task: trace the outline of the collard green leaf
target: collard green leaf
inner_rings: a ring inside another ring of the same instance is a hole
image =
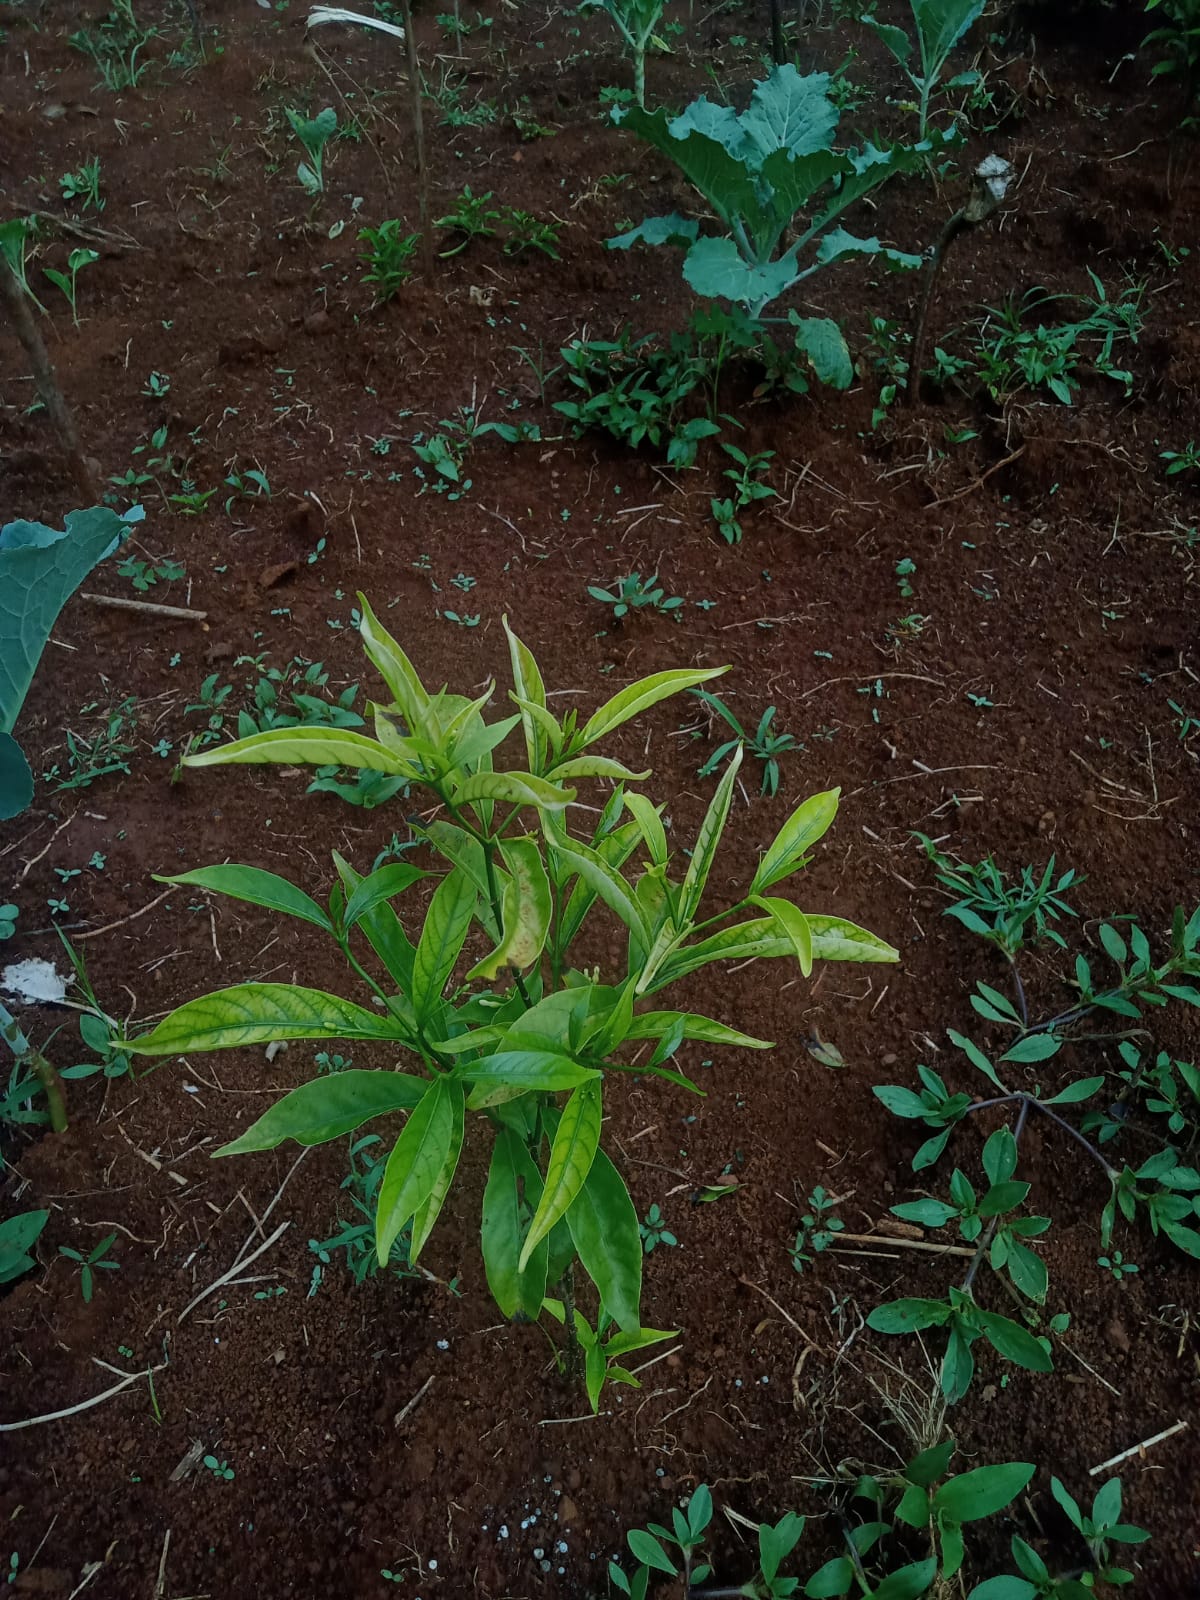
[[[672,161],[724,221],[754,210],[758,202],[751,175],[738,157],[731,154],[722,139],[736,145],[742,134],[735,114],[728,107],[715,107],[702,96],[679,117],[671,120],[662,109],[650,113],[638,107],[617,108],[612,120],[629,129]]]
[[[34,788],[32,771],[20,747],[10,733],[0,731],[0,821],[19,815],[32,803]]]
[[[930,76],[938,75],[952,50],[982,13],[985,0],[920,0],[912,6],[921,48],[923,69]]]
[[[174,876],[155,875],[155,881],[197,887],[304,920],[328,932],[333,931],[329,916],[310,896],[291,882],[272,872],[244,865],[225,864],[198,869]]]
[[[534,1248],[567,1213],[587,1178],[597,1150],[602,1116],[601,1084],[594,1081],[583,1084],[572,1093],[560,1116],[550,1152],[542,1196],[522,1249],[519,1266],[523,1271]]]
[[[840,227],[823,233],[817,251],[817,261],[822,266],[852,255],[882,256],[888,265],[906,270],[917,270],[923,263],[923,257],[909,252],[903,252],[882,244],[877,237],[861,238]]]
[[[743,151],[747,156],[753,150],[759,165],[774,152],[785,152],[794,158],[829,149],[839,120],[839,111],[828,95],[830,79],[826,73],[800,74],[791,63],[777,66],[755,86],[748,109],[739,118],[744,138]]]
[[[653,246],[668,244],[689,245],[695,242],[699,232],[699,225],[695,220],[687,219],[675,212],[668,215],[648,218],[633,228],[606,241],[607,248],[625,250],[640,242]]]
[[[724,236],[703,236],[689,249],[683,264],[684,279],[696,293],[709,298],[723,298],[753,309],[755,314],[797,282],[800,275],[793,249],[776,260],[759,263],[747,262],[731,238]]]
[[[376,1252],[381,1264],[386,1265],[394,1241],[419,1210],[428,1202],[438,1185],[461,1118],[461,1086],[442,1076],[431,1082],[406,1123],[389,1156],[380,1187],[376,1215]]]
[[[794,340],[796,349],[806,357],[820,382],[838,390],[846,390],[853,380],[854,370],[846,340],[837,322],[830,318],[801,318],[794,310],[789,312],[789,321],[796,330]]]
[[[639,1329],[643,1249],[637,1214],[623,1178],[604,1151],[597,1150],[586,1178],[565,1216],[580,1261],[597,1289],[601,1303],[621,1329],[629,1333]]]
[[[350,1069],[322,1076],[286,1094],[240,1136],[213,1153],[218,1157],[272,1149],[290,1139],[303,1146],[318,1145],[353,1131],[370,1119],[393,1111],[412,1109],[421,1099],[427,1087],[427,1081],[404,1073]]]
[[[286,984],[249,983],[232,986],[185,1003],[169,1014],[149,1033],[123,1043],[121,1049],[137,1054],[164,1056],[299,1039],[393,1040],[406,1038],[393,1016],[374,1014],[337,996],[319,990]]]

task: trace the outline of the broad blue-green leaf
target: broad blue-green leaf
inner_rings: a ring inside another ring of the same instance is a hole
[[[699,230],[699,224],[693,219],[686,219],[676,212],[668,215],[648,218],[630,230],[606,241],[607,248],[626,250],[639,243],[655,246],[667,244],[680,245],[690,245],[696,240]]]
[[[829,98],[830,77],[825,73],[800,74],[791,63],[775,66],[765,79],[756,84],[748,108],[739,119],[745,140],[744,151],[756,153],[759,164],[774,152],[779,151],[798,157],[826,150],[832,142],[839,118],[838,108]]]
[[[197,887],[298,918],[331,933],[332,925],[329,916],[307,893],[275,873],[249,866],[227,864],[197,869],[174,876],[153,875],[158,882]]]
[[[854,235],[840,227],[823,234],[817,252],[817,260],[822,265],[827,265],[834,261],[850,255],[882,256],[889,265],[906,270],[917,270],[923,263],[924,257],[908,252],[903,252],[884,245],[876,237],[864,238]]]
[[[574,1090],[561,1113],[549,1157],[542,1196],[522,1249],[518,1267],[523,1271],[534,1248],[568,1212],[586,1179],[597,1150],[602,1117],[601,1084],[593,1080]]]
[[[864,15],[859,19],[863,24],[871,28],[901,64],[906,64],[911,54],[911,42],[906,32],[901,27],[880,23],[873,15]]]
[[[346,1000],[320,990],[286,984],[245,983],[193,999],[176,1008],[149,1033],[123,1043],[121,1049],[138,1054],[163,1056],[299,1039],[393,1040],[406,1038],[394,1019],[386,1014],[374,1014]]]
[[[582,1265],[596,1287],[600,1301],[621,1329],[630,1332],[639,1329],[643,1250],[638,1217],[625,1182],[607,1155],[597,1148],[583,1185],[566,1212],[566,1221]]]
[[[744,754],[743,746],[738,744],[729,760],[700,827],[678,900],[676,926],[682,931],[691,925],[698,910],[728,816],[734,787]]]
[[[231,764],[267,764],[337,766],[376,771],[404,777],[414,777],[414,769],[389,751],[380,743],[354,731],[323,726],[301,726],[267,730],[195,753],[186,757],[185,766],[196,767]]]
[[[217,1157],[271,1149],[289,1139],[305,1146],[313,1146],[352,1132],[371,1118],[398,1110],[411,1109],[419,1102],[428,1087],[427,1080],[399,1072],[347,1069],[315,1079],[286,1094],[236,1139],[213,1152]]]
[[[424,716],[431,700],[413,665],[397,643],[377,619],[364,595],[360,592],[358,596],[360,611],[360,633],[366,653],[386,683],[394,702],[403,715],[412,733],[417,734],[424,732]]]
[[[699,239],[689,250],[683,265],[684,279],[696,293],[709,298],[725,298],[757,311],[791,287],[799,278],[795,250],[790,250],[777,260],[758,264],[747,263],[731,237],[706,236]]]
[[[710,204],[713,210],[727,223],[732,216],[753,213],[759,204],[752,177],[740,159],[730,154],[721,139],[735,142],[742,136],[736,116],[728,107],[715,107],[702,96],[679,117],[671,119],[661,109],[651,113],[637,107],[614,110],[613,121],[630,130],[669,158]]]
[[[761,893],[791,874],[805,863],[808,853],[828,830],[836,817],[840,795],[840,787],[810,796],[794,810],[760,860],[751,885],[751,893]]]
[[[343,916],[344,927],[350,928],[376,908],[404,892],[415,882],[425,877],[426,873],[406,863],[388,863],[361,879],[348,898]]]
[[[809,912],[806,915],[813,942],[813,960],[864,963],[892,963],[900,961],[899,952],[879,937],[843,919]]]
[[[381,1264],[386,1264],[394,1241],[436,1190],[461,1119],[461,1086],[442,1076],[430,1083],[424,1095],[411,1113],[391,1152],[381,1181],[376,1212],[376,1252]]]
[[[477,891],[469,876],[455,867],[439,884],[433,895],[418,943],[414,960],[411,998],[419,1020],[425,1020],[441,1001],[444,988],[451,976],[469,930],[477,899]]]
[[[817,377],[821,382],[838,390],[846,390],[853,380],[854,370],[846,340],[837,322],[830,318],[801,318],[793,309],[789,314],[789,321],[795,329],[795,346],[809,361]]]
[[[580,737],[580,745],[587,746],[606,736],[624,723],[666,698],[722,675],[728,667],[711,669],[678,669],[655,673],[630,685],[610,698],[590,717]]]
[[[0,736],[0,769],[0,820],[17,815],[32,799],[32,776],[12,733],[45,646],[67,600],[98,563],[115,549],[127,525],[115,512],[102,506],[67,513],[62,530],[27,521],[10,522],[0,529]]]
[[[481,1243],[488,1286],[502,1314],[510,1320],[518,1316],[527,1321],[536,1321],[545,1294],[547,1273],[547,1244],[545,1240],[534,1248],[523,1272],[518,1267],[523,1238],[522,1221],[523,1205],[531,1212],[542,1195],[542,1180],[520,1136],[512,1128],[502,1127],[497,1131],[482,1208]]]
[[[415,1264],[431,1232],[451,1187],[461,1151],[465,1128],[465,1103],[461,1084],[444,1079],[451,1116],[450,1134],[443,1159],[428,1196],[415,1210],[412,1221],[409,1261]]]
[[[922,54],[922,64],[926,74],[934,76],[938,74],[954,47],[983,12],[985,0],[921,0],[913,8]]]

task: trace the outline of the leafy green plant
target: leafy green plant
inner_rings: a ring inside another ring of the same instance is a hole
[[[339,1187],[349,1198],[357,1219],[342,1222],[338,1232],[325,1241],[309,1240],[309,1248],[317,1257],[319,1265],[315,1268],[310,1295],[320,1283],[322,1269],[331,1264],[333,1252],[343,1252],[346,1266],[357,1285],[379,1273],[382,1266],[375,1245],[375,1221],[380,1187],[384,1177],[386,1163],[382,1158],[380,1134],[370,1134],[350,1140],[347,1155],[349,1170]],[[411,1234],[405,1230],[398,1236],[389,1265],[393,1274],[399,1277],[413,1277],[408,1255]],[[348,1071],[352,1063],[338,1056],[329,1057],[328,1052],[319,1052],[316,1059],[319,1070]],[[322,1069],[322,1055],[330,1066]]]
[[[449,229],[461,236],[451,247],[440,252],[444,258],[460,253],[476,238],[494,237],[505,216],[504,209],[491,205],[495,195],[492,190],[476,197],[468,184],[456,198],[452,210],[435,221],[435,226]]]
[[[96,1271],[118,1271],[120,1265],[117,1261],[108,1259],[108,1252],[116,1239],[116,1232],[111,1232],[103,1237],[97,1245],[87,1254],[68,1246],[59,1246],[59,1255],[77,1264],[79,1270],[80,1290],[84,1303],[90,1303],[93,1297]]]
[[[0,251],[25,295],[44,313],[46,309],[36,297],[29,283],[27,264],[30,236],[37,231],[36,217],[13,217],[0,224]]]
[[[20,913],[19,908],[15,903],[9,903],[0,904],[0,940],[7,940],[14,936]]]
[[[748,109],[740,115],[701,96],[676,118],[632,108],[615,108],[612,118],[665,155],[701,194],[726,231],[718,235],[701,235],[699,223],[677,215],[651,218],[609,243],[610,248],[628,248],[636,242],[686,244],[683,275],[696,294],[738,302],[756,319],[771,301],[832,262],[853,255],[872,255],[894,266],[916,268],[922,258],[886,247],[876,238],[858,238],[834,223],[848,207],[898,172],[915,170],[924,160],[931,146],[867,146],[860,152],[835,152],[833,142],[840,114],[828,95],[828,74],[802,75],[787,64],[773,69],[754,89]],[[796,342],[822,381],[847,387],[852,375],[846,341],[831,318],[802,318],[791,313]],[[779,247],[801,209],[812,205],[812,216],[782,252]],[[800,256],[812,245],[815,257],[801,268]]]
[[[77,171],[63,173],[58,180],[63,201],[78,201],[84,211],[90,206],[98,212],[104,209],[105,203],[100,194],[100,161],[98,157],[93,157],[81,165]]]
[[[206,1470],[218,1481],[232,1481],[236,1473],[226,1460],[219,1458],[214,1454],[205,1454],[202,1463]]]
[[[1184,105],[1191,110],[1200,81],[1200,0],[1147,0],[1146,13],[1159,9],[1161,24],[1143,38],[1141,49],[1160,48],[1165,52],[1152,67],[1152,76],[1172,76],[1180,78],[1184,93]],[[1190,126],[1192,119],[1186,115],[1183,126]]]
[[[357,237],[366,247],[360,254],[360,259],[368,269],[362,276],[362,282],[372,287],[378,305],[391,300],[416,271],[413,259],[420,241],[419,233],[401,234],[401,223],[396,218],[383,221],[377,228],[363,228]]]
[[[336,135],[338,126],[336,111],[330,107],[323,108],[310,120],[291,107],[284,109],[293,132],[306,153],[308,160],[297,165],[296,176],[308,196],[316,196],[324,192],[324,154],[329,141]]]
[[[678,1247],[678,1239],[666,1226],[660,1207],[656,1203],[651,1205],[644,1220],[639,1225],[644,1253],[648,1255],[661,1245],[672,1247]]]
[[[505,254],[516,255],[532,250],[544,255],[555,261],[560,260],[558,250],[560,229],[558,225],[540,220],[530,213],[521,209],[509,208],[505,215],[508,231],[503,247]]]
[[[186,575],[184,565],[173,558],[163,558],[155,562],[128,557],[116,568],[118,576],[129,579],[134,589],[139,592],[147,592],[159,582],[167,584],[180,580]]]
[[[556,1361],[560,1371],[569,1374],[576,1363],[576,1350],[582,1359],[585,1388],[593,1413],[598,1413],[600,1397],[605,1383],[617,1383],[637,1389],[642,1386],[634,1373],[621,1363],[621,1358],[674,1337],[676,1332],[637,1327],[627,1330],[620,1328],[601,1302],[595,1329],[577,1307],[571,1307],[572,1336],[565,1352],[556,1352]],[[562,1300],[547,1296],[542,1303],[542,1309],[561,1326],[568,1327],[568,1307]]]
[[[914,23],[919,64],[914,62],[913,42],[903,28],[881,22],[873,15],[862,16],[861,21],[872,30],[891,53],[908,77],[917,95],[916,110],[919,136],[923,140],[929,137],[930,105],[951,53],[984,10],[984,0],[910,0]],[[968,71],[959,74],[949,81],[947,88],[970,86],[980,81],[978,72]]]
[[[121,518],[105,507],[69,512],[60,531],[37,522],[15,521],[0,528],[0,820],[17,815],[31,802],[33,787],[32,772],[12,733],[45,645],[67,599],[100,561],[116,549],[130,522],[141,517],[140,509]]]
[[[36,1262],[31,1252],[50,1216],[49,1210],[36,1210],[15,1215],[0,1222],[0,1285],[11,1282],[33,1268]]]
[[[1127,1585],[1134,1579],[1130,1570],[1113,1564],[1109,1544],[1139,1545],[1151,1537],[1145,1529],[1120,1522],[1122,1489],[1119,1478],[1110,1479],[1095,1493],[1091,1514],[1087,1516],[1057,1477],[1051,1477],[1051,1493],[1087,1547],[1092,1569],[1081,1578],[1053,1575],[1043,1558],[1023,1539],[1014,1535],[1011,1542],[1011,1552],[1020,1576],[1002,1575],[987,1580],[972,1590],[969,1600],[1093,1600],[1097,1584]]]
[[[1160,451],[1160,458],[1167,463],[1166,476],[1174,476],[1186,472],[1191,472],[1200,468],[1200,448],[1190,439],[1181,451],[1166,450]]]
[[[775,706],[768,707],[761,717],[754,733],[749,734],[724,702],[707,690],[696,690],[697,696],[729,725],[735,736],[720,745],[698,770],[698,777],[712,776],[730,756],[745,747],[762,763],[763,768],[760,792],[764,795],[775,796],[779,786],[779,757],[798,747],[795,737],[786,733],[772,733],[771,728],[776,712]]]
[[[768,470],[775,453],[767,449],[751,455],[722,439],[721,447],[732,459],[735,465],[724,470],[723,475],[732,481],[735,492],[733,497],[719,498],[714,496],[711,501],[712,514],[725,541],[731,545],[741,542],[742,529],[736,515],[750,505],[770,498],[778,498],[776,490],[761,480]]]
[[[613,341],[575,339],[560,351],[568,379],[585,398],[555,402],[554,409],[574,424],[577,435],[596,428],[635,449],[645,443],[656,447],[666,444],[667,465],[686,468],[694,464],[701,440],[721,432],[718,424],[706,417],[682,419],[681,404],[702,382],[706,371],[689,337],[676,334],[662,347],[650,335],[638,337],[624,327]]]
[[[581,12],[600,11],[607,15],[615,26],[632,58],[634,81],[633,94],[637,107],[645,109],[645,57],[662,17],[665,0],[585,0]]]
[[[740,753],[728,763],[683,873],[674,877],[660,810],[630,785],[644,779],[594,748],[641,711],[715,676],[713,668],[659,672],[618,692],[582,724],[575,709],[555,719],[534,657],[508,630],[516,715],[485,723],[490,687],[476,700],[425,687],[409,659],[360,596],[362,642],[392,698],[374,709],[376,738],[339,728],[278,728],[191,755],[188,766],[271,762],[364,768],[403,778],[435,799],[437,815],[418,832],[449,869],[436,879],[419,934],[411,940],[391,902],[433,874],[403,861],[362,875],[336,854],[337,879],[327,908],[276,874],[237,864],[204,868],[168,880],[231,896],[310,923],[327,934],[382,1007],[374,1012],[321,989],[249,982],[186,1003],[125,1048],[157,1057],[286,1039],[385,1041],[407,1053],[416,1072],[353,1070],[322,1076],[285,1096],[221,1153],[270,1149],[290,1138],[311,1145],[353,1131],[375,1116],[406,1109],[408,1118],[388,1157],[376,1207],[376,1251],[385,1264],[403,1228],[411,1227],[411,1260],[417,1262],[453,1183],[470,1110],[494,1139],[483,1208],[482,1251],[491,1293],[506,1317],[535,1320],[551,1288],[574,1309],[573,1264],[577,1258],[597,1289],[596,1349],[615,1353],[600,1331],[610,1318],[626,1337],[640,1337],[642,1246],[634,1205],[617,1168],[599,1147],[606,1080],[631,1072],[700,1092],[671,1062],[685,1039],[763,1049],[767,1043],[694,1013],[640,1009],[659,991],[716,960],[777,957],[798,960],[803,974],[823,959],[894,960],[889,945],[839,919],[807,914],[770,890],[797,871],[836,815],[836,792],[815,796],[792,813],[760,861],[749,886],[721,910],[700,916],[705,889],[732,800]],[[626,934],[625,970],[607,983],[571,964],[571,946],[597,906],[618,919]],[[570,833],[566,816],[578,781],[597,777],[617,784],[587,838]],[[527,767],[494,771],[493,754],[520,727]],[[463,974],[463,950],[476,924],[487,944]],[[372,976],[355,950],[362,940],[381,967],[383,979]],[[636,851],[647,858],[633,879],[620,870]]]
[[[131,0],[113,0],[112,6],[95,28],[82,27],[68,37],[68,44],[91,59],[105,87],[115,93],[137,87],[151,63],[140,58],[144,48],[157,34],[157,29],[144,27],[137,19]]]
[[[835,1213],[837,1202],[821,1185],[817,1185],[807,1198],[808,1209],[802,1216],[790,1253],[793,1266],[798,1274],[814,1264],[814,1257],[828,1249],[835,1241],[838,1233],[844,1230],[845,1224]]]
[[[613,581],[608,590],[590,584],[586,590],[593,599],[612,607],[614,621],[620,621],[632,610],[650,609],[678,616],[679,610],[684,604],[682,597],[674,596],[667,598],[664,589],[657,585],[657,572],[643,580],[640,573],[634,572]]]
[[[68,728],[65,734],[67,771],[64,776],[58,761],[43,773],[43,780],[61,792],[87,788],[104,777],[117,773],[130,774],[129,762],[134,752],[132,736],[136,726],[136,699],[130,697],[104,712],[90,737]],[[93,704],[81,709],[81,715],[98,710]]]

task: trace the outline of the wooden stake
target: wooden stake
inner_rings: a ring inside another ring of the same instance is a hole
[[[424,275],[428,283],[433,284],[435,272],[430,214],[429,182],[424,141],[421,76],[416,41],[413,29],[410,0],[401,0],[401,4],[410,86],[410,105],[418,178],[419,215],[422,243],[422,262]]]

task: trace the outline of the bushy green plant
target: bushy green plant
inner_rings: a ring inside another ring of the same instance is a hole
[[[875,238],[861,238],[834,224],[847,208],[899,172],[917,170],[927,158],[931,144],[867,146],[862,151],[837,151],[833,144],[841,112],[829,96],[829,74],[802,74],[785,64],[755,86],[748,109],[740,115],[701,96],[676,118],[635,108],[615,108],[612,118],[665,155],[699,192],[724,231],[716,235],[702,234],[699,222],[675,214],[651,218],[609,242],[610,248],[628,248],[634,243],[687,245],[683,274],[693,291],[708,298],[733,300],[757,319],[770,302],[834,261],[854,255],[872,255],[893,266],[916,268],[922,257],[892,249]],[[803,318],[791,313],[796,342],[822,381],[846,388],[852,376],[848,351],[838,324],[829,318]],[[786,248],[780,248],[799,213],[811,206],[809,218]],[[801,256],[812,248],[812,259],[802,267]]]
[[[721,668],[658,672],[618,692],[584,722],[573,709],[555,718],[535,658],[507,627],[516,714],[488,723],[489,687],[477,700],[429,689],[362,599],[361,632],[366,653],[386,684],[390,700],[373,708],[376,738],[325,726],[270,730],[189,757],[189,766],[271,762],[379,770],[427,792],[438,814],[418,831],[442,871],[391,862],[363,877],[341,856],[327,908],[275,873],[239,864],[204,868],[165,880],[229,895],[314,926],[330,938],[375,998],[372,1011],[324,990],[290,984],[246,982],[185,1003],[126,1048],[157,1057],[283,1040],[378,1041],[406,1053],[414,1072],[352,1069],[317,1078],[286,1095],[221,1154],[270,1149],[291,1138],[307,1146],[345,1135],[376,1116],[402,1110],[409,1115],[391,1150],[378,1194],[375,1250],[384,1265],[403,1229],[411,1229],[411,1260],[417,1261],[453,1184],[469,1111],[492,1137],[492,1154],[483,1205],[482,1250],[489,1286],[504,1315],[536,1320],[551,1288],[567,1303],[576,1258],[597,1288],[596,1330],[610,1318],[626,1339],[640,1337],[642,1247],[637,1214],[623,1178],[599,1145],[606,1087],[628,1072],[702,1092],[672,1061],[685,1039],[756,1049],[768,1043],[693,1012],[645,1009],[659,992],[713,962],[757,957],[796,960],[806,975],[816,960],[894,961],[891,946],[841,919],[809,913],[771,891],[801,868],[837,812],[836,790],[812,797],[795,810],[764,853],[749,885],[715,910],[704,898],[732,798],[741,752],[729,763],[683,868],[675,872],[660,809],[633,786],[647,777],[596,751],[601,741],[668,696],[713,678]],[[574,964],[571,951],[594,908],[615,916],[626,937],[625,967],[607,980]],[[589,836],[573,835],[566,821],[578,781],[615,784]],[[392,902],[428,879],[434,885],[420,930],[412,939]],[[526,767],[494,771],[494,755],[518,728],[524,739]]]
[[[903,69],[917,94],[916,110],[920,139],[929,137],[930,105],[952,51],[984,10],[984,0],[910,0],[914,23],[919,64],[913,64],[913,42],[903,28],[881,22],[873,15],[862,16],[861,21],[874,31]],[[950,80],[946,87],[968,87],[980,81],[976,71],[964,71]]]
[[[366,268],[361,281],[372,288],[377,303],[382,304],[392,299],[415,271],[413,261],[420,239],[417,233],[401,234],[401,224],[398,219],[387,219],[376,228],[363,228],[359,234],[359,240],[365,247],[359,257]]]

